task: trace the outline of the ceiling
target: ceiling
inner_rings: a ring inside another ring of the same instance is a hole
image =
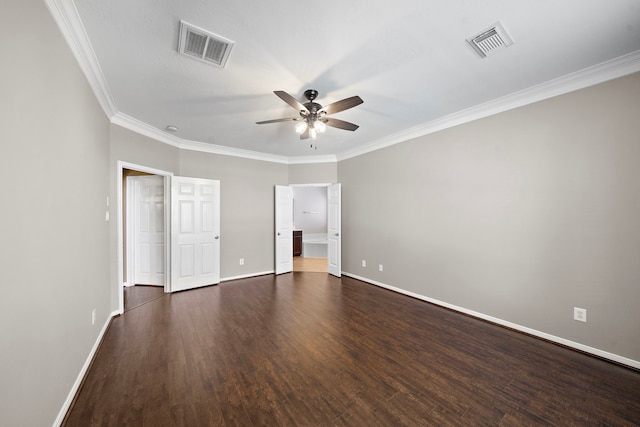
[[[270,158],[343,158],[447,126],[482,116],[482,106],[499,110],[535,100],[535,91],[551,96],[571,89],[584,73],[620,67],[618,74],[604,74],[609,78],[640,70],[640,0],[521,0],[468,0],[446,1],[422,0],[326,0],[316,3],[287,0],[256,1],[212,0],[45,0],[60,4],[66,15],[77,13],[82,24],[71,31],[89,39],[80,50],[94,61],[94,87],[101,87],[115,121],[164,135],[169,141]],[[315,141],[316,150],[296,135],[293,122],[257,125],[257,121],[298,116],[296,111],[272,93],[280,89],[303,101],[303,92],[310,88],[320,91],[316,102],[325,105],[358,94],[365,103],[332,116],[361,126],[354,132],[330,128]],[[202,28],[235,42],[226,67],[219,68],[177,53],[180,20]],[[515,44],[482,59],[465,40],[501,21]],[[180,128],[173,134],[165,130],[168,124]],[[585,86],[597,82],[583,78]]]

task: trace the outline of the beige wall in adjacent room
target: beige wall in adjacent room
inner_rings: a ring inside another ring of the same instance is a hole
[[[180,158],[180,174],[185,176],[220,180],[221,196],[221,279],[257,273],[274,271],[274,185],[287,185],[288,176],[287,165],[187,150],[182,150]],[[244,259],[244,265],[239,264],[240,257]]]
[[[0,282],[2,289],[0,308],[0,426],[52,426],[64,404],[100,332],[110,315],[109,223],[105,221],[106,200],[109,195],[109,122],[43,1],[37,0],[3,0],[0,18],[0,49],[1,55],[0,110],[3,126],[0,148],[0,177],[3,182],[3,204],[0,216]],[[91,313],[96,309],[96,324],[91,324]]]
[[[640,73],[629,76],[476,121],[338,163],[338,179],[343,185],[343,270],[350,273],[640,362],[640,310],[636,309],[640,293]],[[573,321],[573,306],[588,309],[588,323]],[[378,272],[377,264],[384,264],[384,272]],[[363,259],[367,261],[367,268],[360,267]]]

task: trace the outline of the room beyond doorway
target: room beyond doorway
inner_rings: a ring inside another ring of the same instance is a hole
[[[293,265],[293,271],[322,272],[328,273],[327,245],[328,184],[308,184],[306,185],[291,185],[293,196],[294,250]],[[301,241],[297,253],[295,242],[296,231]]]

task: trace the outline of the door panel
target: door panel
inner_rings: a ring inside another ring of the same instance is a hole
[[[293,271],[293,191],[291,187],[287,186],[280,186],[276,185],[275,188],[275,249],[276,253],[275,260],[275,274],[281,274]]]
[[[328,272],[334,276],[341,277],[341,184],[333,184],[328,187],[328,214],[327,221],[328,225],[327,229],[328,247]]]
[[[159,176],[138,176],[127,178],[132,180],[133,184],[134,224],[133,223],[134,255],[133,261],[134,265],[134,284],[165,286],[164,235],[164,179]]]
[[[220,283],[220,185],[219,181],[205,179],[173,176],[172,181],[172,248],[171,252],[172,266],[171,291],[178,291]]]

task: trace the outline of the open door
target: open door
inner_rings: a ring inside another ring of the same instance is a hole
[[[341,278],[341,184],[333,184],[328,186],[327,234],[328,244],[328,273]]]
[[[275,185],[275,274],[281,274],[293,271],[293,192],[292,187]]]
[[[133,209],[132,234],[134,247],[132,259],[133,284],[163,286],[165,285],[165,249],[164,212],[165,208],[164,181],[163,177],[155,175],[147,176],[131,176],[126,179],[131,183]]]
[[[172,176],[171,221],[171,292],[178,291],[220,283],[220,182],[216,180]]]

